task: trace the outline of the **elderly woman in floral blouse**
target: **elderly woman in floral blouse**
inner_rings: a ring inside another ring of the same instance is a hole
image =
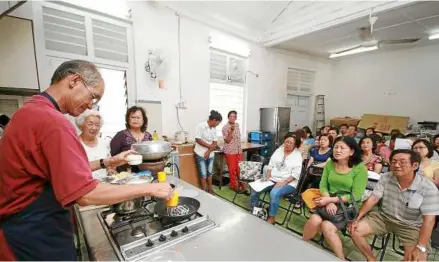
[[[146,131],[148,123],[148,119],[146,115],[145,110],[141,107],[133,106],[127,110],[126,117],[126,129],[118,132],[113,138],[110,143],[111,155],[113,156],[130,149],[132,144],[136,142],[147,141],[153,140],[150,133]],[[119,172],[127,169],[128,166],[124,166],[124,167],[117,168]]]
[[[230,188],[235,191],[240,192],[245,192],[245,185],[239,182],[239,175],[240,171],[238,162],[242,160],[242,154],[240,130],[238,123],[236,123],[237,115],[237,111],[230,111],[228,114],[228,122],[223,126],[222,132],[224,139],[224,146],[223,150],[225,155],[230,177]]]

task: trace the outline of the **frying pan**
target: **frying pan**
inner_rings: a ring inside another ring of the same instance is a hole
[[[179,216],[174,216],[170,215],[168,211],[168,207],[165,201],[158,201],[154,208],[154,212],[161,218],[166,220],[167,221],[172,222],[176,222],[190,218],[193,215],[197,212],[200,207],[200,202],[197,200],[193,198],[187,197],[179,197],[179,201],[177,207],[181,206],[185,206],[190,210],[187,214]]]

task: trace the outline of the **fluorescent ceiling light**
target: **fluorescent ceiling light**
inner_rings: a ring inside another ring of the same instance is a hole
[[[439,33],[437,33],[429,36],[429,40],[439,39]]]
[[[332,54],[328,57],[330,58],[334,58],[342,56],[354,54],[364,52],[376,50],[378,49],[378,46],[374,46],[370,47],[361,47],[347,51],[339,53]]]

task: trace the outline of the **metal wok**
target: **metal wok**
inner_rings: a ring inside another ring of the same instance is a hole
[[[200,202],[197,200],[193,198],[187,197],[179,197],[179,201],[177,206],[173,208],[180,208],[185,206],[189,209],[187,213],[183,215],[172,215],[170,211],[172,208],[168,208],[168,207],[165,201],[161,201],[157,202],[154,208],[154,212],[161,218],[167,221],[172,222],[178,222],[182,220],[188,219],[196,213],[200,207]]]
[[[163,141],[141,141],[143,142],[139,142],[132,144],[132,149],[136,151],[138,154],[142,155],[144,161],[153,161],[162,159],[168,156],[169,154],[172,150],[171,144],[169,142]]]

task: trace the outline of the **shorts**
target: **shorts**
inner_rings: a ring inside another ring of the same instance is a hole
[[[195,154],[198,171],[199,177],[203,179],[212,176],[213,165],[214,159],[213,157],[206,159]]]
[[[360,220],[366,222],[370,226],[373,231],[375,235],[381,235],[385,234],[390,233],[394,234],[399,240],[402,246],[407,247],[415,247],[418,243],[419,236],[420,232],[420,228],[419,228],[405,224],[398,220],[384,214],[378,210],[372,210],[366,217]],[[431,252],[431,247],[428,243],[427,248],[428,252]]]

